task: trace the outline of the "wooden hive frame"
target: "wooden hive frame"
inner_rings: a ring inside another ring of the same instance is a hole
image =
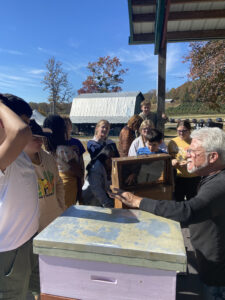
[[[136,195],[149,198],[160,200],[166,199],[171,201],[174,187],[174,183],[173,170],[171,162],[171,156],[167,154],[154,154],[152,155],[145,155],[137,157],[113,158],[112,161],[112,188],[117,188],[132,192]],[[143,164],[148,164],[157,161],[164,161],[164,167],[161,175],[159,179],[153,182],[139,183],[134,184],[129,186],[124,184],[124,171],[134,166],[140,166]],[[125,206],[117,199],[115,199],[115,208],[125,208]]]

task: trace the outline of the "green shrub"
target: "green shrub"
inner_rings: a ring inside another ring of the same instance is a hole
[[[225,104],[221,104],[220,106],[220,110],[215,110],[209,107],[207,103],[197,102],[193,102],[195,103],[183,103],[176,107],[170,107],[167,109],[166,110],[166,114],[171,115],[182,115],[187,114],[185,115],[194,114],[210,114],[221,113],[225,113]]]

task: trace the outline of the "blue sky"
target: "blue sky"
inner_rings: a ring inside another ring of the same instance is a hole
[[[128,9],[127,0],[115,0],[111,1],[103,0],[35,0],[9,0],[1,2],[0,51],[0,92],[16,94],[29,102],[47,102],[48,93],[44,91],[41,82],[45,72],[45,65],[49,58],[53,56],[63,63],[63,68],[69,75],[69,80],[74,88],[75,92],[81,87],[88,74],[86,67],[89,61],[94,62],[101,56],[117,56],[121,61],[123,67],[130,69],[124,77],[123,91],[140,91],[144,93],[156,88],[157,68],[157,58],[154,54],[154,45],[128,45],[129,30]],[[183,43],[168,44],[167,57],[167,88],[176,87],[187,81],[188,65],[182,63],[182,57],[188,53],[188,43]]]

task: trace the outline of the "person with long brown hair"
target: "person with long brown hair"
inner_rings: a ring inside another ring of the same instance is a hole
[[[118,147],[119,153],[121,157],[125,157],[128,156],[129,149],[131,145],[135,138],[135,131],[139,130],[139,128],[143,120],[142,119],[139,115],[134,115],[129,119],[127,124],[121,131],[119,137],[119,142]]]

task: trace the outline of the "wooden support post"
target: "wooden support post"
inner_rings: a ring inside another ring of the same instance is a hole
[[[165,47],[160,49],[158,57],[158,84],[157,103],[157,118],[158,116],[157,129],[158,129],[162,132],[164,132],[164,123],[165,123],[162,118],[162,114],[165,113],[165,103],[166,83],[166,59],[167,45],[165,41]]]

